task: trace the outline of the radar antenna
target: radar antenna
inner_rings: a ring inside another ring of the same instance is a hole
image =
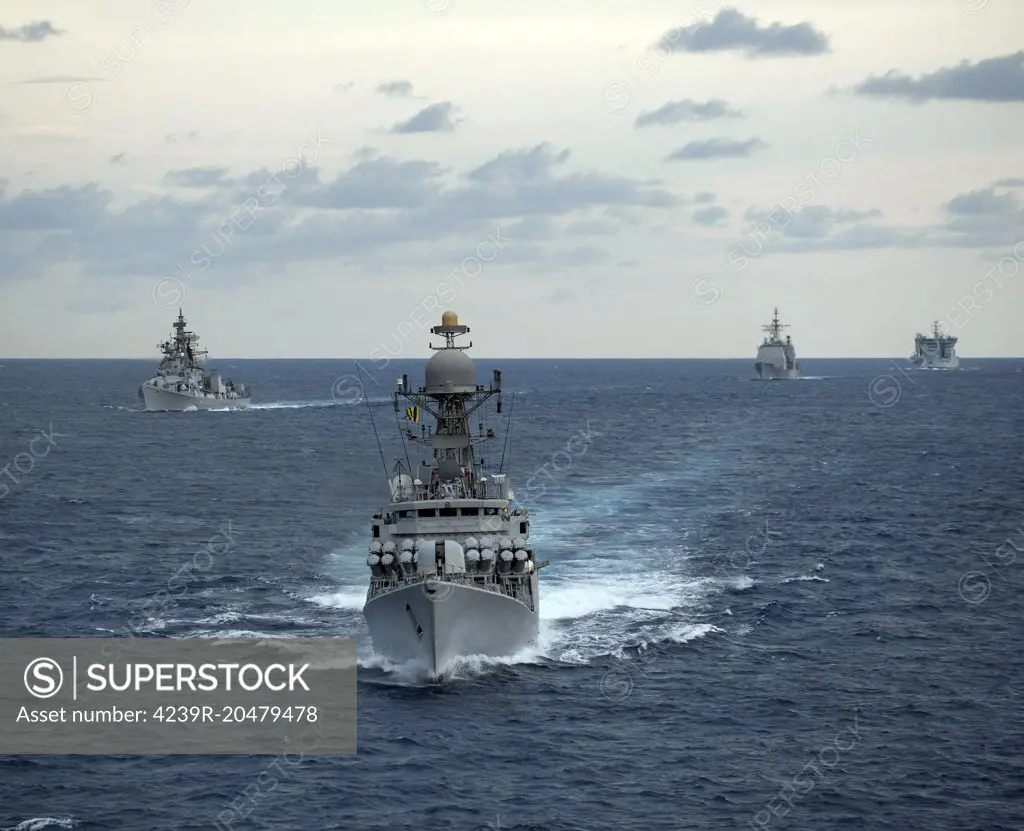
[[[485,460],[477,457],[476,449],[478,445],[496,438],[492,429],[485,430],[482,420],[478,435],[472,434],[470,417],[493,396],[497,396],[497,412],[501,413],[501,372],[495,369],[490,386],[478,385],[474,363],[463,351],[473,346],[472,341],[464,346],[456,345],[456,339],[468,333],[470,328],[459,323],[458,315],[446,310],[439,325],[431,327],[432,334],[444,337],[444,346],[428,345],[436,353],[426,365],[426,384],[414,391],[406,374],[399,379],[393,398],[397,413],[400,398],[412,405],[406,409],[406,419],[418,424],[422,415],[432,416],[435,421],[433,430],[422,424],[420,437],[413,436],[411,430],[406,430],[406,439],[433,449],[433,459],[422,463],[431,470],[424,490],[427,498],[437,498],[439,494],[449,494],[457,498],[485,498],[490,491],[484,475]]]
[[[780,340],[781,331],[786,328],[790,328],[788,324],[781,324],[779,319],[777,306],[774,310],[774,316],[770,324],[761,327],[769,336],[765,339],[774,342]]]

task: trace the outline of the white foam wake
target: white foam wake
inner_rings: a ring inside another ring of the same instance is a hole
[[[497,659],[469,655],[452,669],[456,677],[471,676],[505,666],[548,662],[587,664],[654,644],[685,644],[720,633],[707,617],[723,613],[733,593],[754,590],[755,583],[748,575],[708,576],[687,544],[686,518],[679,512],[650,510],[651,503],[676,481],[667,473],[653,472],[636,480],[575,493],[568,489],[546,499],[532,538],[540,557],[551,557],[541,574],[539,643],[515,656]],[[332,627],[360,640],[361,667],[383,671],[396,680],[421,677],[422,668],[395,664],[372,654],[363,617],[357,613],[366,601],[365,543],[360,536],[329,556],[331,574],[339,588],[307,596],[306,601],[339,614],[328,616]]]
[[[53,828],[70,829],[75,827],[78,823],[73,818],[64,818],[40,817],[26,820],[15,826],[5,829],[1,831],[42,831]]]
[[[365,406],[365,401],[359,400],[355,402],[336,399],[324,399],[322,400],[292,401],[274,401],[251,404],[248,409],[253,410],[269,410],[315,408]],[[391,398],[383,397],[372,397],[365,400],[372,404],[391,402]]]
[[[248,409],[253,410],[301,409],[306,408],[319,408],[339,406],[344,403],[340,401],[332,399],[328,400],[292,401],[280,401],[250,404]]]
[[[361,610],[366,600],[366,588],[351,587],[342,589],[336,592],[319,594],[306,598],[306,602],[329,608],[356,610]]]

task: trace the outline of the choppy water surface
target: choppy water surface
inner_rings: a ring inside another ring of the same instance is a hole
[[[573,829],[780,828],[1019,829],[1024,827],[1024,736],[1020,693],[1024,556],[1022,481],[1024,361],[967,361],[959,373],[900,372],[884,361],[809,361],[802,382],[756,383],[748,361],[504,361],[505,387],[517,390],[509,452],[514,489],[531,493],[534,540],[543,559],[541,645],[511,660],[465,663],[441,686],[373,657],[362,618],[369,519],[388,494],[366,404],[351,405],[348,362],[236,361],[230,375],[256,388],[251,411],[143,414],[134,393],[149,362],[5,362],[0,372],[0,446],[8,491],[0,501],[0,634],[11,637],[112,636],[139,625],[145,635],[178,637],[350,635],[360,642],[359,755],[307,759],[268,780],[268,757],[0,757],[0,828],[202,829],[238,806],[232,828],[317,829]],[[404,362],[372,378],[367,391],[390,465],[401,453],[388,391],[402,371],[418,378],[423,363]],[[232,541],[174,603],[155,610],[147,600],[219,533]]]

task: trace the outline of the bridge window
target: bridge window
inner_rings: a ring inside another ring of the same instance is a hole
[[[479,508],[475,507],[471,508],[465,508],[461,509],[461,514],[464,516],[479,516]]]
[[[411,515],[411,511],[399,511],[397,515],[399,519],[408,519]]]
[[[380,534],[380,526],[378,525],[374,525],[373,528],[373,537],[375,538],[379,538]]]
[[[455,517],[458,513],[458,509],[454,508],[443,508],[439,510],[440,517]]]
[[[419,509],[417,513],[420,518],[428,518],[436,517],[436,509]]]
[[[527,523],[525,522],[520,522],[520,534],[525,536],[527,533]]]

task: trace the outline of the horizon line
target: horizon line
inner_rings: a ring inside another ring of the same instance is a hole
[[[736,361],[757,360],[750,356],[710,357],[686,357],[652,356],[637,357],[607,356],[501,357],[473,356],[472,360],[477,361]],[[379,359],[346,357],[276,357],[254,356],[230,356],[205,361],[211,363],[230,361],[320,361],[377,363],[384,361],[391,363],[402,361],[428,361],[431,356],[415,357],[392,357]],[[32,356],[10,357],[0,356],[0,361],[154,361],[151,356],[137,357],[118,357],[68,356],[50,357]],[[849,356],[801,357],[798,361],[875,360],[898,360],[909,361],[908,355],[884,356]],[[960,360],[1008,360],[1024,359],[1024,355],[977,355],[966,358],[959,356]]]

